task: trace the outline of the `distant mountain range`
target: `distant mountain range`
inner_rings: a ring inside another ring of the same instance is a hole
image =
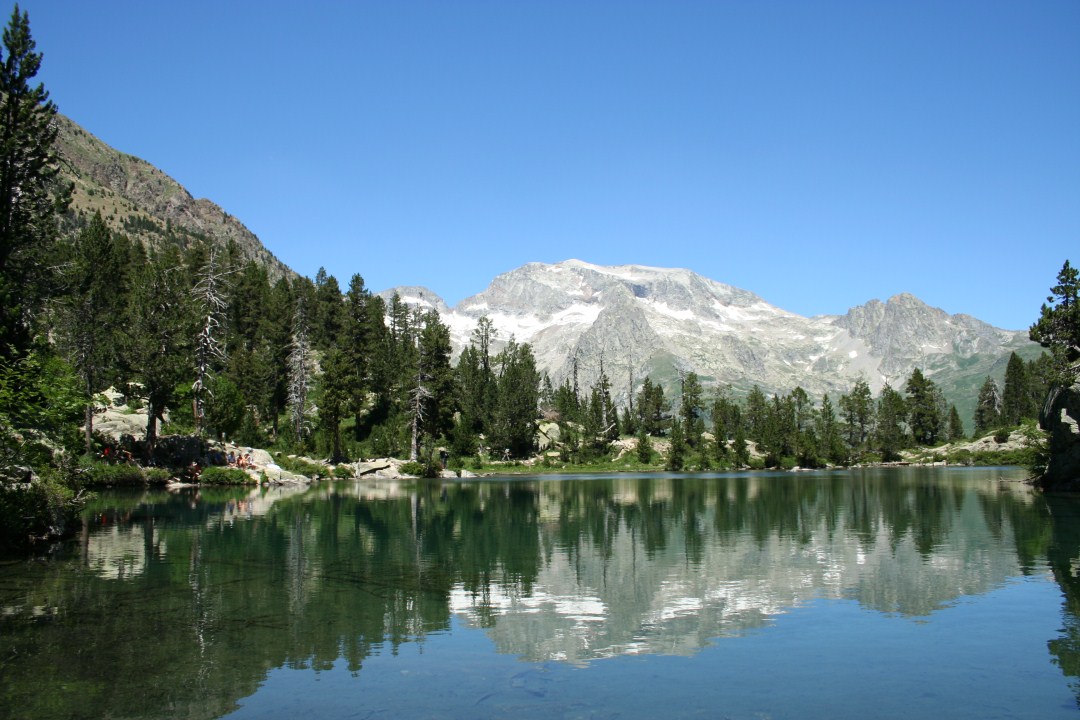
[[[950,315],[906,294],[853,307],[844,315],[806,318],[777,308],[756,295],[685,270],[635,266],[602,267],[575,259],[555,264],[531,263],[496,277],[486,290],[450,308],[436,293],[421,287],[398,287],[379,293],[389,299],[396,291],[404,301],[436,308],[451,329],[456,354],[467,344],[480,316],[490,317],[498,334],[496,349],[510,337],[532,344],[540,365],[557,383],[570,376],[575,358],[581,387],[587,387],[598,378],[602,364],[621,400],[648,375],[674,393],[681,373],[696,372],[706,384],[723,384],[741,395],[757,384],[766,392],[787,392],[799,385],[815,397],[845,393],[863,376],[875,392],[887,382],[899,388],[916,366],[925,371],[970,422],[978,390],[987,374],[1001,379],[1010,352],[1031,358],[1041,351],[1023,332],[1001,330],[967,315]],[[278,260],[241,222],[207,199],[196,199],[176,181],[149,163],[111,148],[67,118],[58,115],[60,151],[68,179],[75,185],[69,222],[76,227],[98,210],[110,227],[151,247],[207,241],[222,247],[234,242],[243,257],[265,265],[272,279],[296,274]]]
[[[480,316],[490,317],[502,342],[512,336],[533,345],[539,364],[557,383],[570,375],[576,357],[579,383],[586,388],[599,376],[601,364],[622,399],[648,375],[675,393],[680,374],[693,371],[708,385],[729,385],[738,396],[757,384],[765,393],[788,392],[799,385],[812,396],[830,395],[835,399],[864,377],[876,393],[887,383],[900,388],[916,366],[935,381],[965,417],[971,418],[978,390],[987,375],[1001,377],[1010,352],[1033,358],[1040,350],[1023,332],[1001,330],[968,315],[950,315],[906,293],[852,308],[844,315],[805,317],[777,308],[752,293],[704,277],[689,270],[636,266],[603,267],[573,259],[555,264],[532,263],[498,276],[486,290],[450,308],[432,290],[402,286],[379,294],[389,299],[396,292],[404,302],[436,308],[450,328],[456,351],[466,346]]]

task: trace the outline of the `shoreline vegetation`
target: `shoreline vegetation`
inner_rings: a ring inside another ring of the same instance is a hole
[[[636,454],[637,439],[627,436],[613,442],[609,455],[576,463],[566,456],[566,449],[547,450],[526,458],[502,460],[485,456],[448,457],[446,463],[424,463],[389,457],[340,462],[222,442],[208,442],[195,436],[163,436],[160,440],[183,446],[201,446],[201,455],[187,466],[175,464],[170,468],[143,464],[131,458],[116,460],[80,458],[80,486],[85,489],[156,486],[170,488],[231,485],[301,485],[329,479],[347,480],[378,479],[462,479],[513,475],[649,473],[692,474],[715,472],[790,472],[878,467],[931,466],[1031,466],[1034,451],[1030,429],[1021,428],[993,433],[972,441],[961,440],[936,447],[901,451],[899,459],[885,460],[871,453],[849,463],[802,467],[790,459],[775,465],[766,465],[766,456],[751,447],[747,465],[687,465],[676,471],[669,467],[670,442],[653,442],[653,461],[643,463]],[[229,454],[247,454],[254,459],[243,469],[227,462]]]

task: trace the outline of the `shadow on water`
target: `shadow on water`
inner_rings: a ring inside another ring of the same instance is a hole
[[[125,717],[220,717],[256,691],[274,668],[348,669],[361,674],[366,659],[451,632],[453,618],[488,632],[497,650],[526,660],[583,663],[628,652],[693,655],[718,638],[735,637],[768,624],[785,609],[822,598],[854,600],[871,611],[926,617],[965,595],[982,595],[1017,577],[1050,569],[1065,595],[1063,636],[1049,640],[1050,655],[1066,676],[1080,679],[1080,505],[1072,498],[1040,498],[1014,482],[996,482],[994,471],[939,473],[911,470],[770,476],[680,477],[631,476],[447,483],[325,485],[294,493],[240,490],[107,495],[87,512],[84,532],[62,557],[0,565],[0,716],[36,718]]]

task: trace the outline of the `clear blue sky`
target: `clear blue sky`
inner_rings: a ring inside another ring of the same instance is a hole
[[[1080,1],[915,1],[789,2],[571,1],[202,2],[27,0],[32,31],[45,58],[41,78],[64,113],[112,146],[149,161],[244,222],[283,262],[311,277],[322,265],[344,285],[359,272],[373,291],[404,284],[427,285],[452,304],[485,288],[494,276],[528,262],[577,258],[596,263],[684,267],[758,294],[771,303],[800,314],[841,313],[853,305],[907,291],[951,313],[965,312],[1010,330],[1029,326],[1065,258],[1080,265]]]

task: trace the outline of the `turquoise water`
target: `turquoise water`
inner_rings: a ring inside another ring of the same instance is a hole
[[[0,717],[541,718],[1038,718],[1077,717],[1080,667],[1080,501],[1033,495],[1012,469],[912,468],[788,474],[576,476],[443,482],[325,484],[300,491],[242,490],[106,495],[88,511],[85,530],[74,544],[48,560],[9,560],[0,567]]]

